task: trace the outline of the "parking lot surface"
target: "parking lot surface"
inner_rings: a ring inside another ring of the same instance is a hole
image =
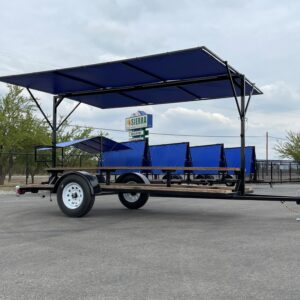
[[[122,207],[116,195],[98,197],[90,214],[80,219],[66,218],[59,210],[54,196],[52,203],[48,197],[42,198],[38,195],[25,195],[20,197],[2,192],[0,198],[0,299],[213,299],[300,299],[300,222],[295,219],[300,216],[300,206],[290,203],[286,207],[280,203],[198,199],[150,198],[146,206],[139,210],[132,211]],[[299,185],[278,185],[271,189],[267,186],[260,186],[255,189],[260,193],[266,193],[298,195]]]

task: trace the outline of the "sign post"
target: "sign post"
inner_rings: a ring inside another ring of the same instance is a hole
[[[125,119],[125,130],[129,132],[129,136],[130,140],[143,140],[148,139],[149,131],[147,128],[152,128],[153,124],[153,118],[152,114],[148,114],[142,111],[138,111],[130,116],[130,117]]]

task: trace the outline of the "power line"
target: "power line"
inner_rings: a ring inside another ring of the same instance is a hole
[[[159,132],[149,132],[150,135],[170,136],[186,137],[190,137],[209,138],[240,138],[240,136],[238,135],[205,135],[185,134],[167,133]],[[87,128],[91,128],[95,130],[118,132],[127,133],[127,131],[125,130],[108,128],[92,127],[93,126],[76,125],[70,124],[66,126],[72,127]],[[255,135],[247,135],[247,138],[265,138],[265,136]],[[269,135],[270,138],[277,139],[286,140],[285,138],[270,136]]]
[[[269,138],[277,139],[282,140],[286,140],[286,138],[279,137],[269,136]]]

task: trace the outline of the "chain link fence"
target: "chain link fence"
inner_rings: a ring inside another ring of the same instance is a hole
[[[17,184],[32,183],[39,183],[46,180],[48,176],[47,175],[46,168],[51,167],[51,151],[45,151],[37,156],[33,153],[18,153],[12,152],[8,153],[0,152],[0,185],[13,186]],[[67,167],[95,167],[98,163],[99,156],[90,154],[64,154],[57,156],[57,165]]]
[[[256,177],[257,181],[276,183],[293,182],[300,182],[300,163],[298,162],[286,160],[258,160],[256,164]]]

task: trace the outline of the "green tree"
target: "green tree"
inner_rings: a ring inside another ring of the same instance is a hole
[[[288,131],[287,133],[286,140],[288,141],[283,142],[279,142],[274,148],[279,154],[282,158],[287,158],[292,159],[298,162],[300,162],[300,132],[296,132]]]
[[[43,134],[49,136],[49,132],[45,128],[43,121],[34,118],[35,107],[29,98],[25,97],[22,93],[23,89],[16,86],[8,85],[8,93],[0,98],[0,184],[3,184],[6,176],[12,168],[14,161],[13,153],[25,151],[26,146],[30,143],[35,143],[33,137],[37,135],[39,136]]]
[[[23,89],[16,86],[8,85],[8,93],[0,98],[0,185],[3,185],[5,179],[8,173],[10,181],[12,174],[13,165],[19,170],[25,171],[28,177],[30,173],[33,183],[35,174],[45,167],[45,164],[37,163],[34,161],[33,150],[34,145],[47,145],[51,144],[51,131],[46,121],[37,117],[35,113],[36,111],[36,106],[31,99],[23,95]],[[73,147],[64,148],[65,158],[64,163],[69,166],[78,166],[81,164],[87,166],[96,166],[98,155],[88,155],[87,153]],[[57,134],[57,142],[79,139],[89,137],[93,128],[83,128],[79,126],[71,126],[67,120],[60,128]],[[98,135],[107,135],[100,132]],[[47,155],[42,153],[40,155]]]
[[[44,165],[35,162],[33,152],[34,146],[39,145],[49,145],[51,142],[51,133],[48,124],[43,120],[36,118],[32,113],[28,113],[26,117],[26,122],[24,122],[23,131],[23,140],[21,141],[22,145],[22,152],[27,153],[24,155],[19,155],[17,162],[25,168],[26,177],[31,176],[31,182],[34,183],[34,177],[37,173],[42,171],[44,169]]]

